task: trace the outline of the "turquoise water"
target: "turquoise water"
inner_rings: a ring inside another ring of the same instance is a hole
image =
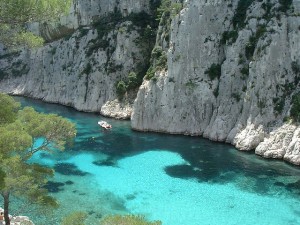
[[[56,172],[54,179],[50,181],[47,187],[50,192],[60,202],[60,208],[52,212],[39,214],[33,210],[26,208],[23,212],[31,217],[36,225],[57,225],[64,215],[74,211],[86,211],[89,215],[86,224],[91,225],[99,224],[99,219],[105,215],[118,213],[123,214],[142,214],[151,220],[161,220],[164,225],[249,225],[293,225],[300,224],[300,170],[281,161],[265,160],[255,155],[238,151],[229,145],[211,142],[202,138],[160,134],[135,132],[131,130],[129,121],[119,121],[105,118],[114,128],[109,131],[104,131],[97,125],[97,121],[104,118],[98,115],[78,112],[70,108],[23,98],[16,98],[21,101],[23,106],[28,105],[35,107],[37,111],[56,113],[68,118],[77,124],[78,134],[73,147],[63,152],[50,155],[44,153],[36,155],[32,160],[55,168]],[[13,200],[12,209],[20,208],[22,200]]]

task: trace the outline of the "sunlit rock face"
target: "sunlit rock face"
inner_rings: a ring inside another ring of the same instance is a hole
[[[121,80],[126,80],[128,75],[132,71],[138,73],[148,64],[147,57],[141,52],[146,50],[140,40],[140,35],[144,29],[132,15],[143,17],[147,17],[149,13],[149,1],[134,1],[130,0],[124,1],[74,1],[69,15],[62,18],[59,24],[32,24],[31,29],[40,34],[49,42],[43,48],[22,51],[14,55],[5,54],[1,58],[1,76],[0,91],[20,95],[24,95],[40,99],[49,102],[53,102],[71,106],[79,110],[100,112],[103,105],[103,115],[125,119],[130,118],[132,105],[137,92],[129,94],[122,102],[116,96],[116,83]]]
[[[185,0],[179,13],[172,16],[172,21],[169,27],[162,21],[157,33],[156,46],[160,46],[167,54],[167,66],[157,69],[152,79],[145,79],[139,89],[126,94],[123,99],[116,95],[116,84],[121,80],[126,80],[129,73],[133,71],[145,74],[148,67],[149,58],[144,54],[152,50],[145,50],[145,44],[140,43],[141,27],[130,15],[145,12],[151,15],[153,0],[106,1],[102,0],[76,0],[71,8],[70,14],[62,18],[58,24],[33,24],[30,29],[41,34],[49,43],[42,48],[23,52],[16,55],[2,55],[0,61],[0,91],[15,94],[23,95],[71,106],[79,110],[99,112],[103,115],[121,119],[132,118],[132,129],[140,130],[203,136],[212,140],[231,143],[239,149],[246,151],[253,150],[262,157],[283,159],[295,164],[300,164],[298,125],[290,122],[291,110],[296,104],[293,99],[299,94],[300,68],[300,3],[294,0],[291,5],[282,5],[278,0],[246,1],[251,4],[245,6],[245,1],[239,0],[226,1],[222,0]]]
[[[231,143],[241,150],[251,150],[256,149],[256,153],[264,157],[281,158],[296,164],[300,164],[299,155],[299,138],[297,125],[284,125],[283,119],[288,116],[292,105],[292,97],[298,93],[300,56],[299,5],[293,4],[294,9],[284,13],[279,10],[280,4],[274,0],[267,6],[267,1],[254,1],[245,12],[245,22],[241,24],[235,24],[236,18],[240,19],[237,14],[239,1],[221,1],[217,0],[207,1],[190,0],[184,2],[184,7],[178,15],[172,20],[170,44],[167,50],[168,62],[166,71],[156,71],[155,80],[145,80],[139,91],[138,96],[135,102],[132,117],[132,128],[138,130],[144,130],[193,135],[201,135],[215,141],[223,141]],[[220,65],[220,73],[213,77],[212,64]]]

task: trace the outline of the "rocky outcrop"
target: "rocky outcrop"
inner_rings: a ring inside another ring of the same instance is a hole
[[[9,224],[14,225],[25,225],[23,224],[30,225],[34,225],[34,223],[26,216],[13,216],[9,215],[10,221],[11,223]],[[0,225],[5,225],[4,219],[2,213],[3,215],[4,210],[0,207]]]
[[[242,5],[247,1],[221,1],[217,0],[207,1],[190,0],[185,2],[183,8],[179,14],[173,18],[170,31],[171,37],[167,54],[167,70],[157,70],[154,79],[144,81],[134,105],[132,117],[132,129],[195,135],[201,135],[215,141],[223,141],[231,143],[241,150],[251,150],[256,149],[256,153],[265,157],[282,158],[292,163],[299,164],[298,153],[298,141],[297,126],[291,125],[284,125],[283,119],[288,116],[292,105],[292,97],[299,92],[300,38],[299,31],[300,21],[298,5],[284,7],[277,1],[252,1],[248,6]]]
[[[272,158],[283,159],[300,166],[300,128],[292,124],[286,124],[273,131],[268,135],[266,137],[263,142],[260,143],[255,150],[255,153],[262,156],[266,158]]]

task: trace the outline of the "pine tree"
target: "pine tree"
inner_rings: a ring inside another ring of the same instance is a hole
[[[57,20],[61,16],[65,14],[70,10],[71,0],[0,0],[0,42],[7,46],[12,48],[16,48],[22,46],[32,47],[41,46],[43,43],[43,39],[26,30],[28,23],[37,22],[47,22]]]
[[[29,163],[28,161],[36,152],[43,151],[51,152],[57,150],[63,150],[65,145],[71,141],[76,134],[76,130],[74,124],[67,120],[59,116],[52,114],[44,114],[36,112],[33,108],[27,107],[23,109],[19,109],[19,104],[15,102],[12,98],[4,94],[0,94],[0,103],[1,105],[0,112],[1,117],[0,130],[0,195],[2,196],[4,204],[4,216],[6,225],[10,225],[9,216],[9,202],[11,195],[25,197],[32,202],[44,205],[57,206],[56,200],[47,195],[47,190],[43,188],[49,179],[55,173],[52,169],[36,164]],[[39,144],[36,143],[39,139]],[[6,103],[6,105],[1,104]]]

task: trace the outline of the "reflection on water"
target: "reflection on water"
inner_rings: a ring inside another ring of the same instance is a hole
[[[89,216],[87,224],[91,225],[98,224],[99,219],[104,215],[118,213],[132,213],[143,214],[150,219],[161,219],[165,225],[192,225],[207,224],[273,224],[300,224],[300,169],[279,161],[261,159],[256,155],[237,151],[232,146],[208,141],[199,137],[189,137],[185,136],[135,132],[131,130],[129,121],[120,121],[104,118],[113,126],[112,130],[104,131],[97,125],[97,121],[101,119],[99,115],[78,112],[70,108],[23,98],[17,98],[24,105],[34,106],[38,111],[49,113],[56,113],[65,117],[76,123],[78,131],[77,137],[73,146],[64,152],[51,155],[44,153],[36,155],[33,160],[54,168],[56,172],[55,178],[45,186],[53,196],[57,198],[61,207],[50,215],[40,215],[30,210],[27,214],[34,218],[37,225],[46,224],[59,224],[60,219],[66,214],[73,211],[86,211]],[[14,209],[18,207],[22,201],[17,199],[13,204]]]

